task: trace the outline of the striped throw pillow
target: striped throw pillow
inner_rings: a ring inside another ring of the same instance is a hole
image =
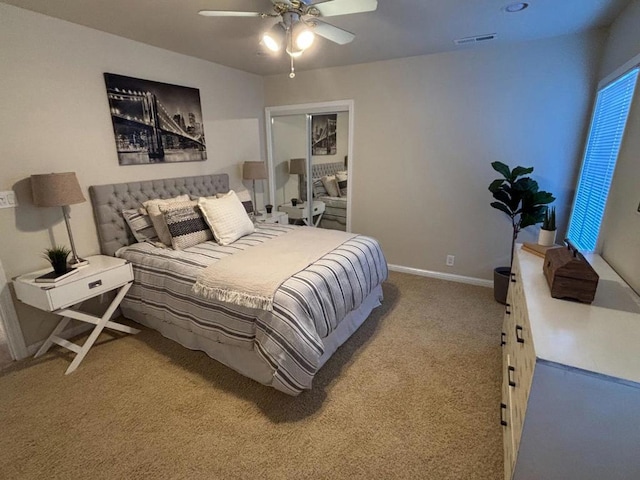
[[[160,209],[163,214],[171,239],[171,245],[176,250],[182,250],[213,239],[213,235],[200,210],[197,201],[188,201],[161,206]]]
[[[152,222],[148,215],[140,213],[138,209],[128,209],[122,211],[123,217],[137,242],[143,242],[147,241],[154,242],[158,242],[159,239]]]
[[[346,197],[348,192],[347,185],[348,176],[346,171],[338,171],[335,175],[338,184],[339,192],[341,197]]]

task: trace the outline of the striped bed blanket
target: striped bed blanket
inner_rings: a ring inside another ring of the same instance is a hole
[[[206,242],[181,251],[159,248],[147,243],[138,243],[121,249],[116,255],[132,262],[135,282],[122,303],[123,310],[131,309],[167,322],[217,342],[248,350],[254,350],[274,371],[272,386],[294,396],[311,387],[312,379],[319,368],[324,349],[322,339],[330,335],[348,313],[358,308],[369,294],[386,279],[388,274],[386,261],[377,241],[369,237],[359,235],[352,238],[284,282],[275,292],[272,312],[201,298],[191,291],[200,272],[217,261],[289,232],[300,227],[276,224],[257,226],[255,232],[227,246],[221,246],[214,242]]]

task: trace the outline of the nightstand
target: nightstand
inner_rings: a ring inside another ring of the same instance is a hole
[[[295,207],[290,203],[283,204],[277,208],[282,212],[286,212],[290,220],[301,220],[306,225],[310,226],[311,224],[308,217],[307,204],[306,202],[304,203],[298,203]],[[325,203],[320,201],[313,201],[312,210],[312,217],[316,220],[312,223],[317,227],[325,211]]]
[[[51,269],[45,269],[20,276],[14,279],[14,285],[17,297],[20,301],[37,308],[63,317],[35,355],[36,358],[46,353],[54,343],[76,353],[75,357],[65,373],[70,374],[77,368],[104,328],[107,328],[130,334],[140,333],[138,329],[110,321],[111,317],[133,283],[133,272],[131,264],[125,260],[109,256],[97,255],[86,258],[90,264],[80,268],[78,272],[56,283],[38,283],[34,280]],[[82,347],[58,336],[72,319],[96,325]],[[116,289],[117,294],[102,316],[98,317],[79,311],[78,307],[81,302]]]
[[[288,224],[288,215],[284,212],[276,211],[271,213],[267,213],[263,211],[259,213],[263,215],[254,217],[254,223],[259,224]]]

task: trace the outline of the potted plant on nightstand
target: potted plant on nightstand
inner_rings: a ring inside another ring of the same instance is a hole
[[[557,230],[556,227],[556,220],[555,207],[547,207],[545,214],[539,234],[538,240],[538,244],[542,246],[551,246],[555,244]]]
[[[524,167],[518,166],[511,170],[506,164],[496,161],[491,164],[492,168],[504,177],[493,181],[488,188],[496,201],[492,202],[491,206],[503,212],[511,219],[512,228],[510,265],[506,267],[498,267],[494,269],[494,299],[500,303],[506,303],[506,299],[516,239],[523,228],[543,222],[547,209],[547,205],[555,200],[551,193],[539,190],[538,183],[527,175],[533,172],[533,167]]]
[[[55,246],[55,247],[46,249],[44,253],[44,257],[50,262],[56,274],[61,275],[65,273],[69,270],[67,262],[68,255],[72,252],[67,247],[63,246]]]

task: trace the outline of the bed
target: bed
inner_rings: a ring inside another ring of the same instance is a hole
[[[346,165],[342,162],[332,162],[330,163],[314,163],[311,168],[312,176],[314,200],[322,201],[325,205],[325,211],[321,219],[319,226],[326,229],[333,229],[342,231],[346,231],[347,217],[347,207],[346,184],[343,190],[346,195],[340,196],[332,196],[328,193],[321,180],[322,177],[334,175],[339,172],[346,172]],[[302,185],[301,189],[303,200],[306,198],[306,187],[304,186],[305,178],[301,176]]]
[[[194,285],[204,269],[233,256],[273,243],[300,228],[311,228],[276,224],[259,224],[254,232],[227,246],[222,246],[213,241],[207,241],[179,251],[168,248],[160,248],[148,242],[137,242],[124,221],[121,211],[139,208],[144,201],[157,198],[170,198],[182,194],[200,198],[229,191],[228,175],[222,174],[95,186],[89,188],[102,254],[116,255],[131,262],[134,270],[134,283],[121,305],[122,315],[153,329],[190,349],[202,351],[245,376],[293,396],[311,387],[314,375],[343,342],[348,339],[382,301],[382,283],[387,277],[387,265],[383,254],[376,240],[365,236],[354,236],[283,282],[274,293],[272,309],[253,308],[205,298],[194,293]]]

